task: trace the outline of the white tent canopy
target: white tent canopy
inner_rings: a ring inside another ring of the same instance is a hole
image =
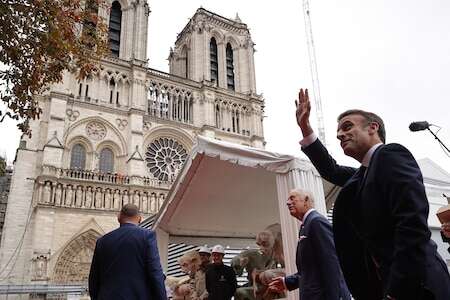
[[[324,193],[331,196],[336,194],[334,186],[328,183],[324,183],[310,162],[297,158],[198,136],[197,143],[175,181],[159,213],[153,226],[157,233],[161,259],[164,266],[167,262],[167,246],[169,242],[196,245],[212,245],[218,243],[235,247],[243,247],[254,245],[256,234],[272,223],[281,223],[287,272],[295,272],[295,249],[297,244],[298,222],[290,216],[285,204],[290,190],[295,187],[303,188],[312,192],[315,197],[315,208],[323,214],[327,214]]]

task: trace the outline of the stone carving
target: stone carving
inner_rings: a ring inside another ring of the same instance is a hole
[[[245,269],[247,272],[248,286],[253,286],[253,279],[252,275],[254,270],[262,270],[266,269],[266,266],[271,264],[271,257],[264,255],[260,250],[254,249],[250,249],[241,252],[240,254],[234,257],[231,262],[231,265],[235,272],[237,276],[242,276]]]
[[[113,189],[109,186],[99,185],[87,185],[85,186],[80,183],[53,182],[48,180],[43,182],[38,181],[36,188],[36,192],[40,195],[36,200],[40,205],[53,205],[57,207],[63,207],[112,210],[119,211],[123,204],[132,203],[138,206],[142,213],[156,213],[165,199],[165,194],[161,193],[157,194],[144,188],[140,189],[139,188],[130,190],[126,189]],[[116,180],[112,183],[118,183]]]
[[[61,184],[58,184],[56,187],[55,195],[54,200],[55,205],[60,206],[63,202],[63,198],[62,200],[63,195],[62,186]]]
[[[84,207],[87,208],[91,208],[92,204],[93,194],[92,196],[93,190],[92,192],[92,187],[88,186],[90,187],[87,187],[86,191]]]
[[[103,208],[103,203],[102,194],[103,196],[101,188],[96,188],[95,195],[95,202],[94,204],[95,208]]]
[[[82,186],[77,186],[76,192],[75,195],[75,206],[77,207],[81,207],[83,204],[83,190]]]
[[[56,262],[53,281],[56,283],[62,283],[67,284],[74,283],[87,282],[91,262],[96,241],[100,234],[91,229],[72,240],[61,252]]]
[[[285,297],[284,293],[282,294],[273,293],[267,290],[267,286],[274,277],[281,276],[285,276],[284,269],[284,261],[282,244],[281,229],[280,224],[272,224],[256,235],[256,244],[261,248],[258,250],[247,250],[242,252],[232,260],[232,265],[237,275],[242,275],[244,268],[248,273],[247,277],[248,283],[237,289],[235,296],[235,300],[276,299]]]
[[[128,123],[129,122],[125,119],[118,119],[120,118],[116,119],[116,123],[117,123],[119,129],[121,130],[125,129]]]
[[[106,188],[104,197],[105,201],[104,208],[109,210],[110,208],[111,210],[111,199],[112,195],[111,194],[111,190]]]
[[[90,122],[86,125],[86,132],[89,137],[93,139],[98,141],[104,139],[107,131],[105,126],[102,124],[98,122],[94,121]]]
[[[33,279],[31,279],[36,281],[40,280],[48,280],[47,273],[47,269],[49,253],[43,253],[45,254],[37,253],[37,257],[36,255],[32,260]]]
[[[206,283],[205,278],[205,273],[200,269],[201,261],[200,257],[197,251],[193,250],[195,251],[190,251],[182,255],[178,260],[178,262],[183,272],[185,272],[188,276],[181,279],[171,284],[170,289],[171,287],[172,295],[174,300],[182,299],[187,300],[200,300],[207,299]]]
[[[68,185],[66,188],[66,195],[64,204],[69,207],[72,206],[73,200],[73,194],[74,196],[73,190],[71,185]]]
[[[152,123],[150,122],[143,122],[143,131],[149,131],[152,125]]]
[[[45,186],[44,184],[42,195],[43,203],[50,203],[51,199],[51,182],[45,182]]]
[[[121,206],[121,196],[120,191],[116,189],[114,192],[113,197],[113,206],[114,210],[119,210]]]
[[[157,212],[158,206],[157,208],[157,204],[156,201],[157,203],[156,194],[154,193],[152,193],[150,199],[150,211],[153,213]]]
[[[122,204],[123,206],[129,203],[130,203],[130,199],[129,194],[127,190],[123,191],[123,199]]]
[[[79,111],[75,110],[73,110],[69,108],[69,109],[66,110],[66,114],[69,120],[73,122],[74,121],[78,118],[80,114]]]

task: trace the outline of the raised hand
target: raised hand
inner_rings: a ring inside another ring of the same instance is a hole
[[[310,135],[313,131],[310,125],[309,118],[311,109],[311,105],[309,99],[308,91],[306,88],[305,91],[301,88],[300,91],[298,95],[298,102],[297,100],[295,101],[296,109],[296,115],[297,123],[301,130],[304,137]]]

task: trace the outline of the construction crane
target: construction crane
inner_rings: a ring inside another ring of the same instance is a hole
[[[312,29],[310,13],[310,9],[309,0],[303,0],[303,7],[305,26],[305,30],[307,42],[308,53],[311,73],[312,81],[313,100],[315,105],[318,124],[318,132],[319,138],[324,145],[326,145],[324,122],[321,100],[320,92],[320,88],[318,74],[316,59],[315,48]]]

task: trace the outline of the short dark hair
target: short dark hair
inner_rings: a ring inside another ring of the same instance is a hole
[[[139,209],[135,204],[129,203],[125,205],[121,208],[120,214],[126,217],[134,217],[138,215],[139,213]]]
[[[372,122],[376,122],[379,126],[378,131],[377,131],[380,138],[383,143],[385,143],[386,137],[386,133],[384,123],[381,117],[374,113],[358,109],[351,109],[346,111],[345,111],[338,116],[337,120],[338,122],[345,117],[351,115],[360,115],[364,117],[368,124]]]

